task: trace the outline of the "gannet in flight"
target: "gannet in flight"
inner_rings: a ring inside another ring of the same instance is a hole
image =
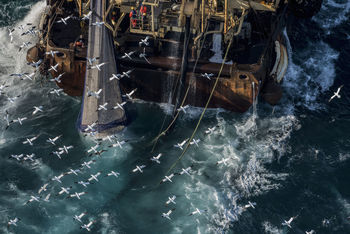
[[[33,162],[35,160],[33,159],[35,155],[33,152],[32,154],[28,155],[30,154],[26,154],[26,155],[23,159],[24,161],[29,160]]]
[[[10,125],[9,114],[7,110],[6,111],[5,110],[6,114],[4,117],[5,120],[7,125],[6,128],[7,129]]]
[[[94,145],[96,146],[91,146],[91,147],[88,151],[87,149],[87,153],[89,153],[93,151],[96,153],[97,152],[97,148],[101,145],[99,144]]]
[[[115,135],[107,135],[106,137],[102,138],[102,141],[107,141],[107,140],[112,143],[113,142],[113,138],[115,138]]]
[[[171,203],[176,204],[175,200],[176,198],[176,196],[174,195],[170,197],[168,197],[168,201],[166,201],[166,205],[169,205]]]
[[[340,93],[339,95],[341,88],[342,90],[343,85],[342,85],[336,90],[338,91],[334,92],[334,94],[329,100],[330,103],[335,97],[340,98],[341,98]]]
[[[134,69],[130,70],[129,70],[125,72],[122,72],[122,74],[120,78],[126,77],[130,78],[130,75],[133,70]]]
[[[44,191],[44,192],[48,189],[46,189],[48,185],[48,183],[45,183],[43,186],[42,185],[38,191],[38,195],[39,194]]]
[[[314,234],[316,232],[313,230],[309,230],[311,231],[307,231],[304,233],[309,234]]]
[[[62,76],[66,73],[64,72],[60,74],[56,77],[52,79],[50,79],[51,82],[55,82],[56,80],[57,83],[61,83],[62,81],[61,80]]]
[[[188,105],[184,105],[186,106],[181,106],[176,110],[180,112],[181,111],[183,111],[186,115],[186,109],[190,106]]]
[[[123,107],[127,102],[124,102],[120,103],[116,103],[118,104],[111,109],[115,109],[114,110],[119,108],[120,109],[124,111],[125,111]]]
[[[118,141],[116,143],[109,146],[107,147],[120,147],[122,150],[123,147],[121,146],[127,142],[125,141],[120,141],[122,142]]]
[[[34,80],[32,78],[34,77],[35,73],[35,72],[34,72],[30,74],[25,73],[22,75],[24,76],[19,79],[23,80],[27,79],[31,81]]]
[[[123,53],[125,54],[121,57],[122,59],[129,58],[130,60],[134,60],[130,57],[136,52],[134,51],[132,51],[128,53]]]
[[[49,202],[49,199],[51,195],[51,193],[49,193],[49,195],[48,193],[44,199],[45,202]]]
[[[19,96],[11,97],[7,96],[7,100],[11,103],[14,103],[16,99],[17,100],[21,95],[17,95]]]
[[[106,23],[102,21],[101,22],[97,22],[91,24],[94,26],[96,26],[100,27]]]
[[[25,32],[24,32],[20,35],[23,36],[29,34],[35,35],[36,33],[36,31],[34,30],[36,27],[37,26],[33,26]]]
[[[34,110],[32,114],[33,115],[34,115],[39,112],[43,112],[43,106],[38,106],[40,107],[34,106]]]
[[[204,73],[202,74],[201,75],[201,76],[207,78],[209,80],[211,80],[211,77],[215,75],[212,73],[207,74],[209,73]]]
[[[148,36],[147,35],[145,39],[141,39],[141,40],[139,43],[140,48],[142,45],[149,46],[149,42],[147,41],[151,38]]]
[[[132,100],[132,96],[135,92],[137,89],[132,90],[130,93],[126,93],[125,95],[122,96],[125,97],[126,97],[130,100]]]
[[[152,64],[151,63],[147,58],[146,56],[147,56],[145,52],[145,47],[142,54],[141,52],[139,55],[139,57],[144,59],[148,64]]]
[[[162,153],[160,153],[156,156],[153,156],[150,160],[159,164],[160,164],[160,160],[159,160],[162,155]]]
[[[13,73],[9,75],[11,76],[15,76],[21,78],[26,74],[29,74],[27,73]]]
[[[173,173],[168,176],[163,177],[165,178],[159,183],[161,184],[167,181],[172,182],[171,178],[175,175]]]
[[[10,38],[10,43],[12,43],[13,39],[13,31],[16,29],[12,29],[12,30],[8,28],[9,34],[8,34]]]
[[[69,171],[65,173],[66,175],[73,174],[77,176],[79,175],[77,174],[82,172],[78,169],[72,170],[74,169],[70,169]]]
[[[166,213],[162,213],[162,215],[160,215],[164,218],[166,218],[170,220],[172,219],[170,217],[171,213],[176,209],[174,208],[170,210]]]
[[[83,216],[87,214],[88,213],[84,212],[79,215],[74,215],[73,219],[78,221],[78,222],[82,223],[82,220],[81,220]]]
[[[74,182],[81,185],[85,187],[86,189],[87,185],[92,184],[89,182],[80,181],[78,182]]]
[[[24,31],[24,26],[23,25],[19,25],[17,28],[23,31]],[[32,23],[28,23],[25,25],[29,26],[27,25],[32,25]]]
[[[50,180],[55,181],[56,181],[60,183],[62,183],[61,178],[65,175],[63,174],[58,175],[60,176],[55,176]]]
[[[88,97],[93,96],[97,98],[98,99],[101,97],[99,95],[102,91],[102,89],[99,89],[99,90],[95,92],[96,91],[88,91],[87,93]]]
[[[24,155],[25,154],[22,154],[18,155],[12,155],[8,158],[13,158],[17,160],[18,161],[22,160],[21,159]]]
[[[40,197],[36,196],[33,196],[32,194],[31,199],[28,200],[25,204],[31,203],[31,202],[35,201],[39,202]]]
[[[226,163],[229,159],[230,158],[226,158],[219,160],[216,164],[216,165],[221,164],[228,165]]]
[[[120,174],[121,173],[115,172],[112,170],[111,172],[106,175],[107,176],[115,176],[117,179]]]
[[[115,79],[117,80],[121,80],[119,79],[122,78],[122,75],[120,74],[112,74],[112,76],[108,79],[111,81]]]
[[[46,142],[51,143],[53,145],[55,145],[55,141],[56,141],[63,135],[58,135],[60,136],[57,136],[54,138],[53,139],[49,138],[46,140]]]
[[[192,212],[188,215],[191,216],[197,214],[203,214],[201,213],[208,211],[206,209],[204,210],[200,210],[197,208],[194,209],[196,210]]]
[[[182,169],[180,173],[180,175],[186,174],[190,176],[192,175],[190,174],[192,166],[191,167],[183,168]]]
[[[94,180],[98,182],[99,181],[97,177],[101,175],[101,172],[96,173],[95,175],[91,174],[91,177],[87,180],[90,181]]]
[[[325,227],[329,225],[330,224],[330,220],[325,218],[325,219],[322,220],[322,226],[326,226]]]
[[[195,146],[199,147],[198,143],[200,142],[200,139],[193,139],[190,143],[190,145],[197,145]]]
[[[106,106],[109,104],[106,102],[102,105],[99,105],[98,109],[95,111],[107,110]]]
[[[92,11],[90,11],[86,14],[83,14],[83,16],[81,20],[85,20],[90,19],[91,15],[92,15]]]
[[[183,142],[179,143],[178,143],[175,145],[173,146],[179,148],[182,150],[183,150],[183,147],[188,140],[189,139],[185,139]]]
[[[69,17],[62,18],[59,20],[55,22],[58,23],[65,23],[63,24],[67,25],[67,21],[71,18],[73,17],[71,16],[67,16]]]
[[[102,62],[104,63],[97,64],[93,66],[91,66],[91,69],[96,69],[100,71],[101,71],[101,67],[107,64],[106,62]]]
[[[21,46],[19,47],[19,51],[20,51],[24,48],[30,46],[28,45],[33,44],[29,41],[27,42],[23,42]]]
[[[207,134],[212,134],[216,128],[216,126],[215,126],[211,128],[209,128],[204,132]]]
[[[32,146],[33,146],[33,141],[37,139],[39,137],[37,136],[30,138],[26,138],[26,140],[21,143],[26,144],[28,144]]]
[[[296,218],[298,217],[296,216],[292,217],[287,221],[285,219],[283,223],[282,224],[282,225],[287,226],[290,228],[292,228],[291,225],[292,221]]]
[[[79,192],[81,193],[75,192],[74,194],[70,194],[67,198],[72,198],[76,197],[79,201],[81,198],[80,197],[88,193],[86,192]]]
[[[26,64],[29,65],[33,67],[35,67],[35,69],[38,69],[40,64],[42,63],[42,59],[40,59],[36,62],[28,63]]]
[[[23,80],[27,79],[32,81],[32,79],[35,74],[35,72],[34,72],[30,74],[28,73],[16,73],[10,74],[10,76],[14,76],[18,77],[22,80]]]
[[[91,164],[95,162],[97,160],[91,160],[87,162],[84,162],[81,164],[83,168],[84,166],[90,169],[91,168],[90,165]]]
[[[80,227],[80,229],[85,229],[90,232],[92,230],[90,229],[91,225],[96,221],[91,221],[87,224],[85,224]]]
[[[10,86],[8,85],[6,85],[5,82],[4,83],[0,85],[0,97],[3,93],[4,94],[3,90],[8,87]]]
[[[14,122],[12,123],[18,122],[21,126],[23,122],[23,121],[28,119],[27,118],[27,117],[20,118],[20,117],[16,119],[15,119],[9,122],[11,123]]]
[[[60,92],[61,92],[64,90],[60,88],[58,89],[53,89],[48,93],[53,94],[57,94],[55,95],[60,96]]]
[[[72,186],[68,187],[64,188],[66,187],[61,187],[61,189],[57,195],[60,195],[64,193],[69,194],[70,189],[71,191]]]
[[[20,219],[16,217],[14,219],[10,219],[8,222],[8,227],[11,225],[17,226],[17,222],[21,220]]]
[[[89,64],[89,65],[93,65],[94,62],[98,60],[96,59],[99,59],[99,57],[87,58],[89,57],[86,58]]]
[[[51,64],[51,66],[48,70],[48,71],[52,71],[52,70],[56,72],[58,72],[58,70],[57,69],[59,64],[57,62],[57,64],[53,66]]]
[[[245,209],[250,208],[250,207],[254,209],[255,209],[255,206],[256,204],[257,203],[253,202],[248,201],[248,204],[244,206]]]
[[[136,168],[131,171],[134,172],[134,173],[138,171],[141,173],[143,173],[143,170],[142,169],[146,167],[145,165],[141,165],[141,166],[136,165]]]
[[[97,121],[91,124],[92,125],[87,125],[87,126],[84,131],[86,132],[89,131],[95,131],[94,127],[97,125]]]
[[[55,155],[60,159],[62,159],[61,156],[64,152],[62,151],[54,151],[51,153]]]
[[[67,154],[68,154],[68,150],[73,148],[73,146],[72,145],[68,146],[67,146],[63,145],[65,146],[59,148],[59,150],[65,152]]]
[[[51,50],[45,53],[47,55],[51,55],[53,59],[55,55],[56,54],[61,52],[59,51],[55,51]]]

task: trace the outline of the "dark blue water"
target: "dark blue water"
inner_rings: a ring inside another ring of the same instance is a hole
[[[350,4],[346,1],[326,0],[319,14],[310,20],[291,19],[286,30],[290,43],[289,47],[290,63],[283,85],[284,97],[272,113],[272,107],[259,100],[256,114],[251,110],[243,115],[220,110],[208,110],[195,138],[201,139],[199,148],[191,147],[173,171],[193,165],[191,176],[183,175],[173,177],[173,183],[158,184],[182,152],[172,145],[190,136],[202,110],[198,108],[191,108],[188,114],[181,117],[171,134],[161,139],[152,154],[152,139],[157,134],[169,107],[148,103],[128,104],[127,108],[132,120],[130,125],[118,136],[118,140],[129,140],[122,149],[108,147],[109,143],[105,142],[99,147],[109,150],[100,157],[89,157],[86,151],[95,143],[76,132],[75,122],[80,110],[80,99],[64,96],[47,95],[53,84],[40,83],[40,76],[33,82],[10,78],[9,73],[32,71],[25,63],[25,52],[18,52],[18,46],[24,41],[36,41],[33,37],[20,38],[16,33],[14,43],[8,44],[7,26],[13,27],[29,22],[36,23],[45,5],[43,1],[1,1],[0,12],[0,80],[12,86],[5,90],[8,96],[22,95],[14,104],[10,103],[4,96],[0,96],[1,116],[8,110],[11,119],[27,116],[22,126],[15,122],[5,131],[6,121],[0,121],[0,210],[0,233],[84,233],[72,216],[87,212],[82,222],[96,221],[92,226],[92,233],[301,233],[312,230],[318,233],[350,233],[349,217],[350,213],[350,122],[349,82],[350,72]],[[88,169],[84,169],[79,176],[69,175],[62,178],[62,185],[50,179],[68,170],[79,168],[81,163],[93,159],[97,161]],[[72,192],[88,191],[81,200],[69,199],[62,195],[56,196],[62,186],[67,187],[72,186]],[[100,171],[102,175],[100,181],[85,188],[73,182],[86,179]],[[49,153],[64,145],[74,145],[73,149],[60,160]],[[21,153],[28,154],[35,153],[36,162],[18,162],[8,156]],[[44,183],[49,183],[47,191],[43,193],[39,203],[34,202],[24,205]],[[328,99],[340,85],[345,85],[341,91],[341,99],[336,99],[329,103]],[[33,146],[21,144],[26,138],[40,135]],[[14,217],[21,218],[17,227],[7,228],[7,222]],[[159,153],[163,153],[160,166],[148,160]],[[61,134],[62,138],[57,141],[57,146],[50,145],[45,140]],[[130,172],[136,165],[147,165],[142,174]],[[32,116],[33,105],[44,107],[45,112]],[[168,197],[176,194],[176,205],[165,206]],[[111,169],[121,173],[118,178],[104,177]],[[170,220],[162,218],[161,214],[175,207]],[[292,223],[292,229],[281,224],[293,216],[298,216]],[[199,215],[188,216],[196,208],[207,211]],[[216,126],[214,133],[209,135],[204,133],[207,128]],[[255,208],[244,208],[248,201],[257,203]],[[227,165],[215,165],[221,159],[227,159]],[[49,202],[42,201],[48,193],[52,193]]]

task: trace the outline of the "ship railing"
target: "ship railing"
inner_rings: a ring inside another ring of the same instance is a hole
[[[135,19],[131,18],[130,21],[130,32],[134,32],[136,33],[140,31],[140,30],[143,31],[151,33],[149,34],[153,34],[153,33],[151,29],[151,25],[150,25],[148,20],[147,17],[143,17],[141,18],[137,18]]]

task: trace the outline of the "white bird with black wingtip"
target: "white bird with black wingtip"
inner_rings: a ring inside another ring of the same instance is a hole
[[[159,160],[162,155],[162,153],[160,153],[156,156],[153,156],[150,160],[159,164],[160,164],[160,160]]]
[[[21,143],[25,144],[30,144],[28,145],[33,146],[33,142],[40,136],[36,136],[31,138],[26,138],[26,140]]]
[[[341,98],[340,94],[339,94],[343,86],[342,84],[337,90],[338,91],[334,92],[334,94],[329,100],[330,103],[333,99],[337,97],[337,98]]]
[[[51,145],[56,145],[55,142],[63,135],[58,135],[60,136],[57,136],[51,139],[52,138],[49,138],[45,141],[47,142],[53,144]]]
[[[188,140],[189,139],[186,139],[180,143],[178,143],[175,145],[173,146],[178,148],[182,150],[183,150],[183,146],[185,145]]]
[[[81,220],[83,216],[84,216],[88,213],[84,212],[79,215],[74,215],[73,219],[81,223],[82,223],[82,220]]]
[[[169,196],[167,202],[166,200],[166,205],[169,205],[171,203],[176,204],[175,200],[176,198],[176,196],[174,195],[170,197]]]
[[[134,172],[134,173],[140,171],[138,172],[143,173],[143,170],[142,169],[146,167],[145,165],[141,165],[141,166],[136,165],[136,168],[131,171]]]

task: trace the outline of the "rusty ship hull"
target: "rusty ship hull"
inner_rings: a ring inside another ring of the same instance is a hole
[[[119,80],[120,89],[124,93],[137,89],[134,97],[147,101],[174,104],[177,108],[183,99],[185,105],[204,107],[208,100],[217,76],[220,75],[208,108],[222,108],[236,112],[246,112],[250,107],[259,94],[271,105],[276,105],[282,96],[282,90],[280,86],[288,64],[288,57],[284,43],[282,31],[286,23],[288,5],[281,1],[277,8],[271,13],[265,14],[263,19],[272,24],[265,27],[258,28],[259,24],[253,21],[254,13],[246,14],[244,10],[237,14],[242,18],[235,19],[236,24],[248,17],[248,26],[234,29],[231,36],[243,29],[247,35],[241,38],[241,31],[236,35],[238,39],[233,40],[232,47],[227,48],[229,35],[229,20],[215,16],[206,21],[206,26],[196,18],[187,17],[185,12],[183,16],[183,22],[171,27],[161,28],[156,32],[153,25],[146,28],[133,27],[132,18],[126,17],[126,13],[133,9],[132,4],[124,5],[119,1],[109,5],[105,2],[106,12],[104,18],[105,26],[109,28],[113,37],[117,56],[115,65],[119,73],[132,69],[131,76]],[[86,60],[88,22],[79,19],[88,11],[89,6],[82,1],[78,4],[67,5],[66,1],[48,1],[48,6],[46,12],[43,16],[40,25],[42,33],[39,43],[28,51],[27,61],[35,61],[40,58],[44,60],[41,71],[46,74],[49,68],[58,64],[56,71],[50,70],[49,76],[54,77],[63,73],[61,81],[55,83],[71,96],[82,96],[84,92],[85,72],[90,66]],[[221,54],[220,61],[211,61],[215,33],[221,34],[220,45]],[[132,51],[137,55],[147,51],[147,61],[139,56],[135,56],[133,59],[123,58],[122,54]],[[75,16],[67,25],[56,24],[57,19],[74,14]],[[139,46],[139,41],[147,36],[151,37],[149,46],[145,48]],[[223,59],[226,49],[228,49],[228,57],[224,65]],[[189,22],[190,27],[186,35],[185,22]],[[47,53],[52,50],[60,52],[53,56]],[[210,79],[201,75],[205,73],[212,74]],[[184,54],[186,54],[186,65],[184,70]],[[187,35],[190,39],[188,44],[185,43]],[[264,36],[258,35],[260,31],[264,31]],[[185,97],[185,91],[188,87],[188,92]],[[169,6],[163,4],[163,9]],[[165,17],[160,12],[159,17]]]

